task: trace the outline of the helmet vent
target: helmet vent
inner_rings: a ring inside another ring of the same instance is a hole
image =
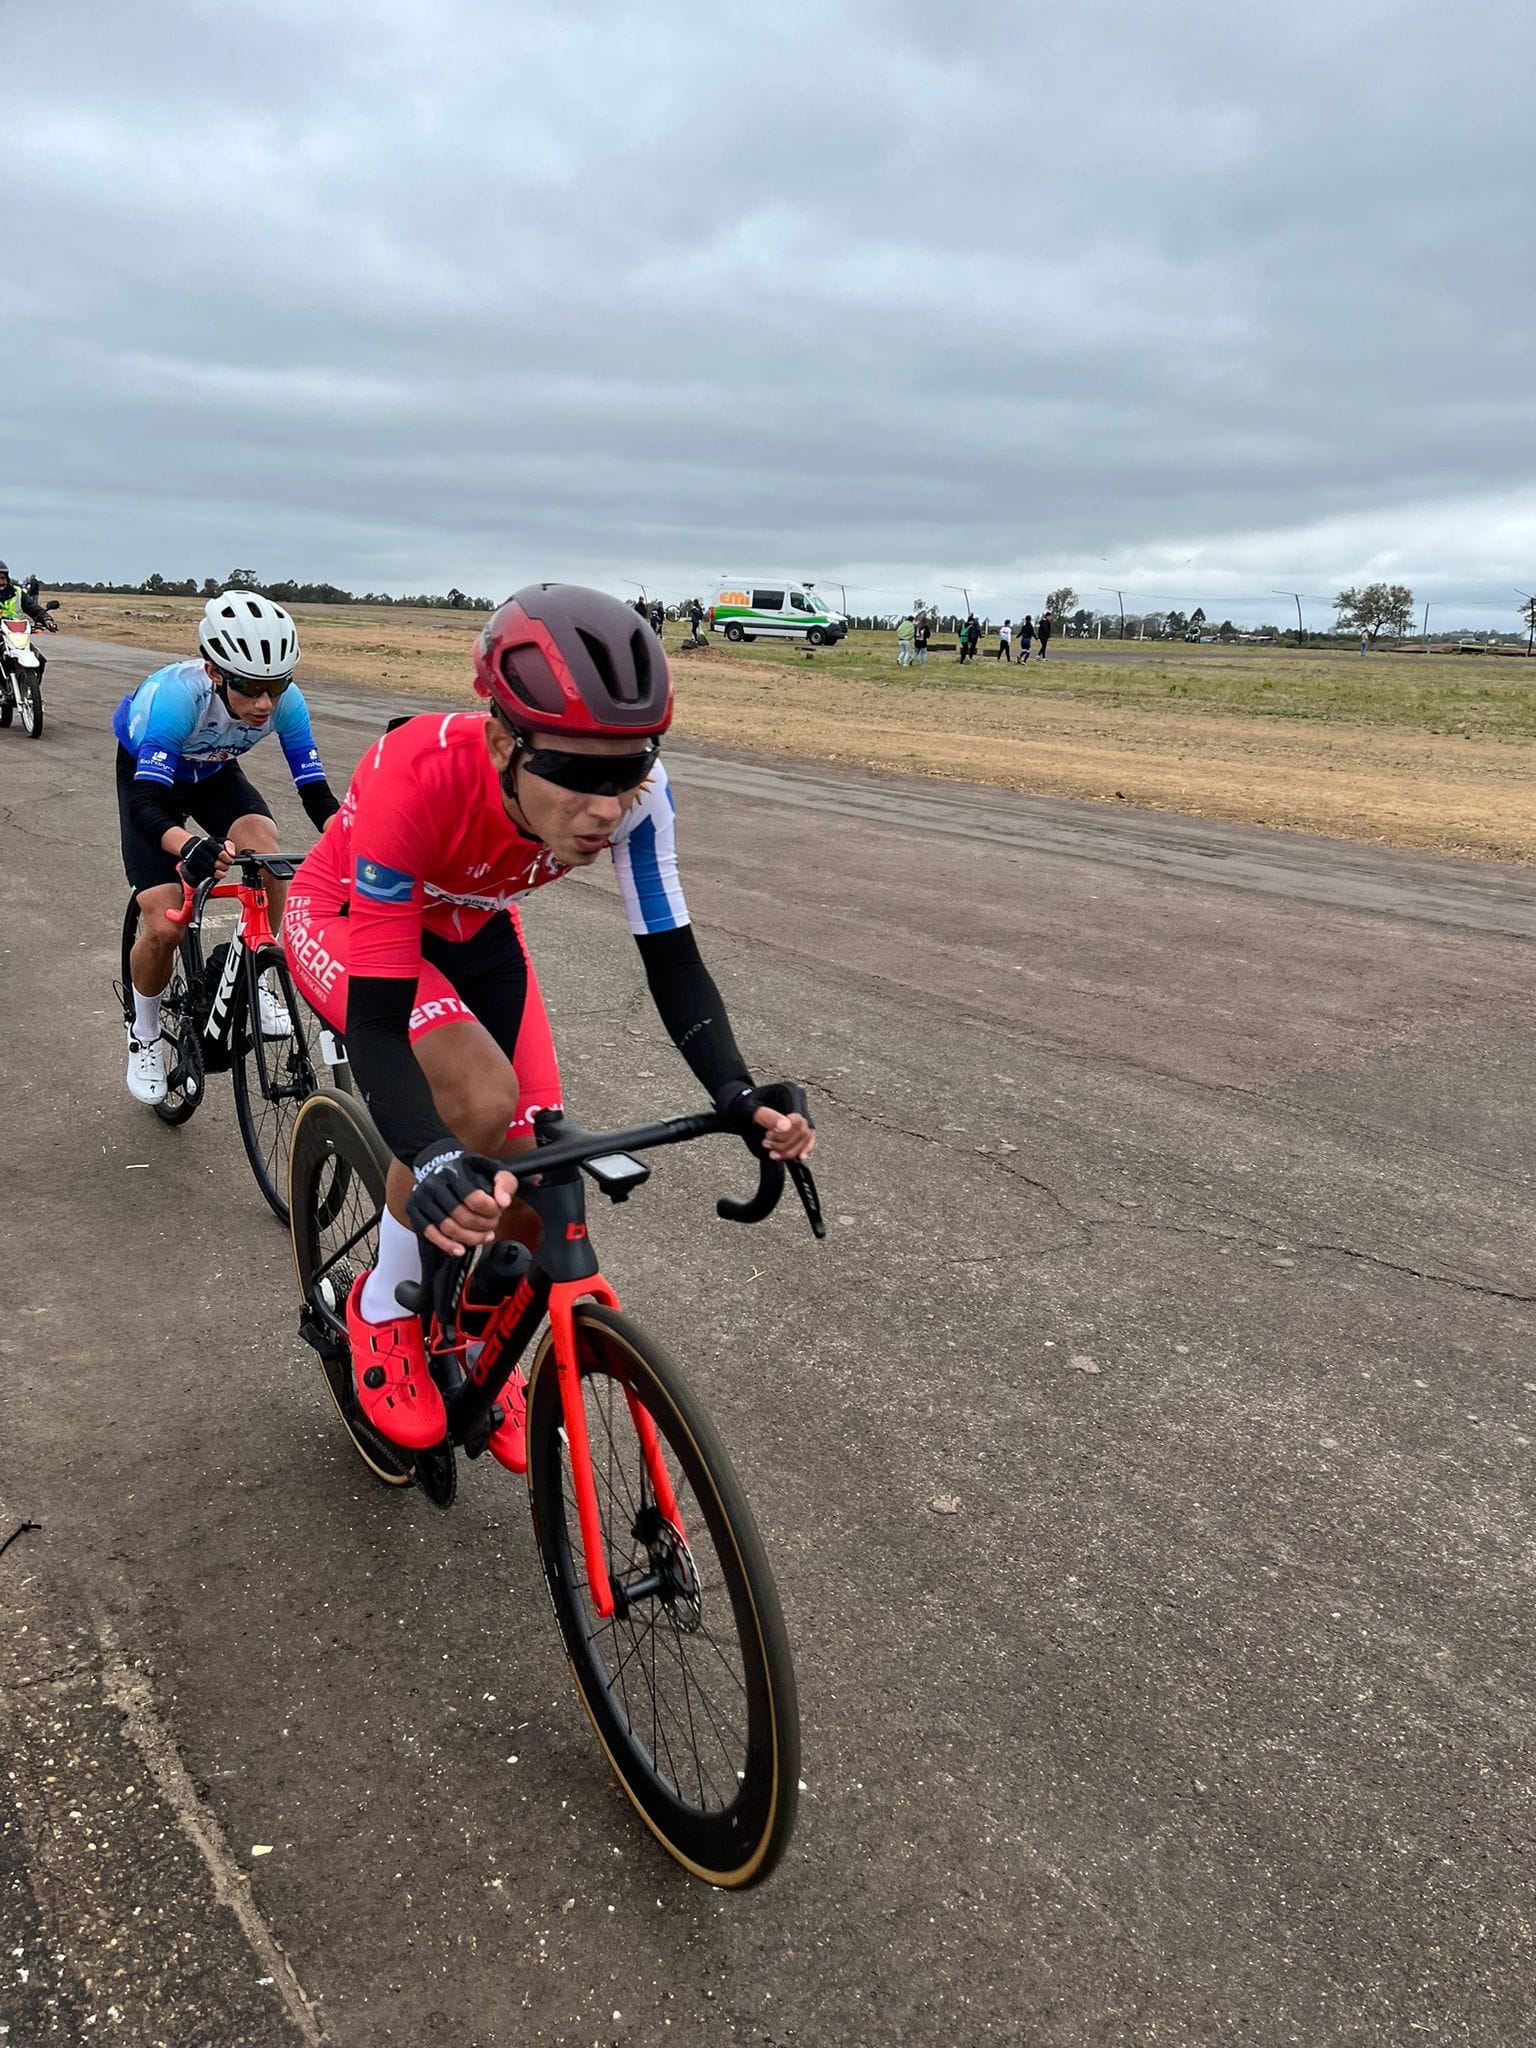
[[[601,637],[582,627],[578,627],[578,635],[594,665],[603,688],[610,699],[617,702],[633,698],[633,691],[626,692],[621,687],[609,648]]]
[[[546,657],[539,648],[524,644],[503,651],[500,662],[500,672],[507,685],[521,701],[536,711],[552,712],[563,703],[563,695],[558,681]]]

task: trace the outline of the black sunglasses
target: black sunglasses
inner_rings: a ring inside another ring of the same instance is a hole
[[[275,701],[293,682],[292,674],[253,683],[221,669],[219,673],[226,687],[247,698],[254,698],[267,694]]]
[[[612,797],[625,794],[642,784],[654,768],[660,749],[660,741],[652,741],[643,752],[614,756],[567,752],[553,749],[524,748],[519,764],[529,772],[571,792]]]

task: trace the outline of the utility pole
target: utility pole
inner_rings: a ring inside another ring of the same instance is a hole
[[[1302,618],[1301,595],[1293,591],[1281,590],[1273,588],[1271,594],[1280,594],[1292,597],[1296,604],[1298,623],[1298,646],[1305,645],[1305,632]]]
[[[1427,601],[1424,607],[1422,628],[1423,650],[1427,655],[1429,650],[1428,635],[1428,621],[1430,606]]]
[[[946,585],[943,587],[959,592],[965,600],[966,616],[970,615],[972,608],[967,587]]]
[[[1107,587],[1099,587],[1103,594],[1115,594],[1119,602],[1120,624],[1120,637],[1123,641],[1125,635],[1124,592],[1117,590],[1112,590]]]

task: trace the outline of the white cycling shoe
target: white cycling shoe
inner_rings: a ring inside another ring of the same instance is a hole
[[[163,1041],[159,1038],[147,1043],[139,1041],[130,1031],[128,1041],[127,1086],[134,1099],[148,1106],[154,1106],[165,1099],[167,1092]]]
[[[293,1029],[291,1017],[285,1006],[263,982],[259,986],[258,993],[261,1033],[265,1039],[283,1039],[291,1036]]]

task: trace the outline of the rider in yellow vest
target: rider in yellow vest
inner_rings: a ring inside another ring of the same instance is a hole
[[[26,616],[36,625],[50,631],[57,630],[51,618],[34,597],[14,582],[6,565],[0,561],[0,619]],[[38,649],[37,654],[40,682],[47,662]]]

